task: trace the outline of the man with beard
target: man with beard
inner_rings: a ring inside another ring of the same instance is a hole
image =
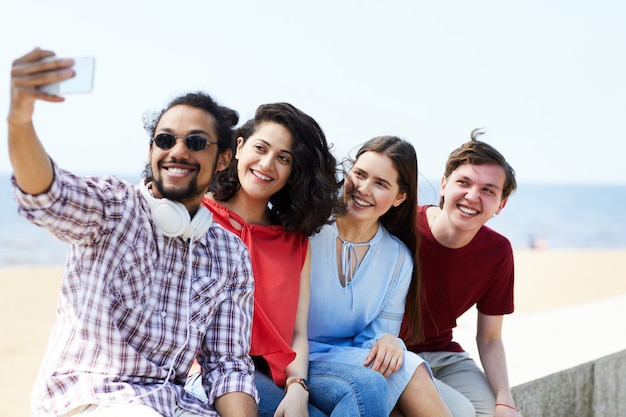
[[[248,252],[239,239],[211,221],[210,213],[200,204],[216,171],[225,168],[231,159],[230,140],[238,117],[235,111],[217,105],[206,93],[192,93],[174,99],[147,127],[151,137],[146,177],[138,187],[111,176],[82,178],[62,169],[48,156],[36,133],[32,121],[35,101],[62,102],[64,98],[43,92],[38,86],[73,78],[72,59],[57,59],[52,52],[37,48],[13,62],[8,127],[9,154],[14,171],[12,180],[20,214],[70,245],[57,311],[57,318],[34,391],[32,415],[39,416],[63,416],[87,413],[100,416],[256,416],[258,395],[253,381],[253,365],[249,355],[253,284]],[[202,401],[183,390],[187,374],[196,354],[203,369],[203,385],[207,395]]]

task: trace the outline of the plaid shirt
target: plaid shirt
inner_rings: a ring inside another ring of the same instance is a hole
[[[253,377],[254,368],[249,355],[253,298],[253,281],[248,253],[243,243],[216,223],[212,224],[207,234],[192,243],[163,235],[153,224],[149,207],[137,187],[114,177],[80,178],[55,166],[55,179],[49,191],[35,196],[22,193],[13,180],[15,196],[21,215],[71,245],[66,264],[57,310],[57,318],[33,394],[33,416],[62,415],[83,404],[108,404],[132,401],[148,405],[166,417],[173,415],[176,406],[201,415],[218,416],[213,406],[216,398],[230,392],[245,392],[258,399]],[[203,383],[209,400],[206,405],[184,391],[184,383],[196,352],[203,369]]]

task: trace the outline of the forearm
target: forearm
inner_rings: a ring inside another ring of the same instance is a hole
[[[9,153],[17,184],[24,192],[33,195],[40,194],[49,188],[53,180],[53,172],[51,163],[45,150],[37,137],[33,124],[34,103],[38,100],[57,103],[64,101],[64,97],[48,94],[37,88],[43,85],[66,80],[74,76],[74,72],[70,67],[75,63],[70,59],[46,59],[54,56],[53,52],[35,48],[30,52],[14,61],[12,66],[11,77],[11,104],[7,118],[8,128],[8,141]]]
[[[292,382],[286,389],[285,395],[278,406],[275,415],[281,417],[297,415],[298,416],[307,416],[309,393],[302,384]],[[301,378],[308,379],[308,340],[306,340],[306,332],[301,332],[295,331],[293,337],[292,348],[296,353],[296,358],[285,368],[285,375],[287,383],[296,379]]]
[[[16,183],[23,192],[34,195],[40,194],[48,190],[54,178],[54,174],[51,161],[43,146],[37,136],[32,121],[23,122],[13,121],[9,115],[8,120],[8,139],[9,155],[15,177]]]
[[[212,385],[205,382],[205,387],[210,402],[216,402],[217,398],[233,393],[247,394],[254,399],[258,398],[254,377],[254,365],[249,355],[250,349],[250,340],[253,304],[253,283],[248,253],[242,251],[239,256],[232,259],[238,259],[236,270],[219,306],[216,311],[210,327],[206,329],[205,343],[199,355],[198,362],[202,365],[203,381],[213,381]]]
[[[285,372],[286,379],[288,380],[292,378],[308,378],[308,353],[309,355],[308,346],[308,341],[305,334],[295,332],[291,348],[297,353],[295,359],[286,367]]]
[[[496,403],[502,403],[513,406],[514,404],[510,388],[504,347],[501,339],[495,339],[490,341],[478,341],[478,350],[483,368],[491,386],[496,396]]]
[[[285,370],[286,384],[286,392],[276,411],[276,416],[308,416],[308,409],[309,393],[305,386],[298,383],[288,383],[298,378],[308,379],[309,353],[307,327],[310,296],[310,284],[309,280],[310,264],[310,247],[307,251],[307,255],[301,272],[298,305],[291,346],[296,355],[293,361],[287,365]]]
[[[310,259],[311,255],[309,246],[300,277],[300,287],[298,305],[292,338],[291,346],[296,354],[296,358],[285,368],[285,375],[287,380],[294,378],[308,378],[309,351],[307,327],[308,325],[308,314],[310,302]]]

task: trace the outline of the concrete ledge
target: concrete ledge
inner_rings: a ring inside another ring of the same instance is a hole
[[[512,391],[516,404],[525,417],[626,417],[626,350],[532,381],[513,387]]]

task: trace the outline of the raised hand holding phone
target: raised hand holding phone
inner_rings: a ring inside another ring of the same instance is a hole
[[[66,80],[49,84],[39,87],[40,90],[49,94],[59,95],[81,93],[87,93],[91,92],[93,85],[95,62],[95,57],[74,57],[74,64],[72,68],[75,72],[75,76]],[[57,57],[51,57],[47,59],[57,59]]]

